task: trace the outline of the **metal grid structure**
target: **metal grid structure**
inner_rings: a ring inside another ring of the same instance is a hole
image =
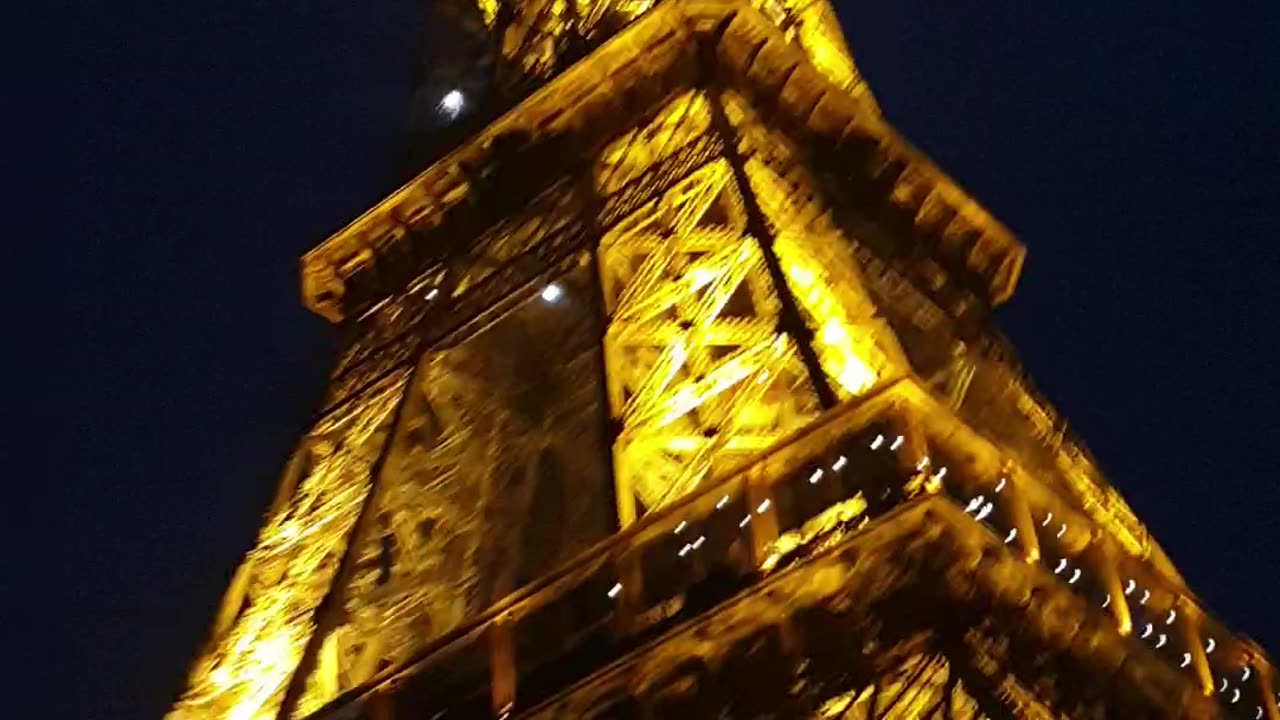
[[[502,60],[537,89],[502,118],[303,258],[304,301],[347,333],[320,416],[300,444],[254,547],[238,570],[172,718],[587,717],[1252,717],[1279,720],[1276,671],[1259,648],[1214,622],[1052,409],[1031,390],[988,317],[1012,293],[1025,251],[1000,225],[885,124],[856,71],[826,4],[668,0],[662,4],[571,2],[481,3]]]

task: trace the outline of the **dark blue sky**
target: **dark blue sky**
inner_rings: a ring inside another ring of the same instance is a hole
[[[27,59],[38,93],[25,112],[39,127],[22,149],[38,151],[40,163],[25,185],[42,197],[27,207],[36,235],[10,238],[20,257],[9,269],[24,374],[17,390],[29,438],[12,451],[22,469],[13,474],[19,601],[35,601],[13,621],[21,653],[10,653],[32,677],[16,686],[51,718],[157,718],[172,699],[237,557],[248,548],[283,461],[317,402],[333,345],[325,326],[297,304],[296,257],[399,183],[412,87],[426,35],[413,0],[229,0],[148,7],[94,2],[58,17],[52,40]],[[1272,450],[1280,446],[1276,406],[1278,215],[1277,17],[1262,2],[1215,6],[1201,2],[1015,3],[845,2],[838,5],[854,52],[892,122],[1019,234],[1030,249],[1022,286],[1002,318],[1038,383],[1065,413],[1210,607],[1236,627],[1280,651],[1279,485]]]

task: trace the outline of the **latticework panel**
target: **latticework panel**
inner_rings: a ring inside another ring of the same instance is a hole
[[[256,547],[246,556],[224,603],[224,614],[230,622],[226,629],[216,629],[211,646],[193,668],[189,688],[167,718],[171,720],[212,717],[247,720],[273,717],[295,668],[315,627],[315,610],[328,590],[371,484],[371,468],[388,439],[389,420],[401,399],[408,372],[394,375],[350,405],[343,413],[331,415],[317,424],[305,438],[301,449],[302,476],[295,486],[282,488],[284,500],[263,526]]]
[[[597,45],[654,6],[654,0],[477,0],[481,18],[496,34],[502,60],[528,77],[546,80],[573,60],[572,47]],[[833,8],[824,0],[753,0],[751,4],[780,29],[787,41],[796,44],[827,79],[874,108],[874,100],[854,63]]]
[[[901,354],[890,332],[874,319],[875,310],[863,289],[850,249],[807,188],[787,184],[760,161],[747,155],[744,189],[729,157],[715,155],[725,147],[715,131],[745,132],[751,121],[741,108],[733,108],[733,128],[715,128],[713,97],[702,91],[688,91],[669,102],[651,121],[619,137],[601,153],[595,184],[609,210],[619,196],[630,211],[608,224],[599,248],[601,278],[610,324],[605,339],[610,405],[622,428],[614,447],[621,519],[633,519],[632,492],[644,510],[653,510],[691,491],[703,478],[765,448],[811,419],[820,408],[810,372],[825,373],[842,398],[860,394],[889,374]],[[778,277],[814,338],[813,353],[821,367],[806,368],[798,342],[808,342],[785,331]],[[757,210],[756,227],[768,236],[752,236],[749,200]],[[773,253],[780,275],[769,272],[767,253]],[[648,188],[648,199],[637,198],[636,190]]]
[[[633,488],[645,508],[655,509],[686,493],[711,472],[767,447],[814,416],[818,407],[792,339],[777,330],[778,301],[756,240],[745,233],[741,202],[725,161],[708,164],[607,233],[600,246],[602,281],[612,319],[605,340],[610,402],[623,427],[615,446],[615,470],[621,488]]]
[[[621,520],[628,523],[634,516],[628,493],[633,492],[645,509],[656,509],[687,493],[712,471],[770,445],[817,414],[817,403],[792,339],[778,331],[779,300],[765,268],[759,242],[747,234],[743,203],[726,160],[707,162],[608,228],[599,247],[601,282],[610,321],[605,337],[609,399],[613,414],[622,426],[614,448]],[[602,153],[596,181],[602,192],[617,191],[681,147],[689,145],[710,125],[708,98],[699,92],[675,98],[649,125],[621,137]]]
[[[359,555],[344,596],[346,620],[325,642],[331,660],[316,667],[330,678],[312,680],[303,712],[333,697],[324,688],[340,690],[367,680],[374,672],[407,659],[433,639],[525,583],[539,577],[609,533],[612,527],[611,490],[606,469],[599,347],[599,313],[589,267],[580,265],[471,338],[424,354],[405,409],[405,441],[396,447],[379,482],[375,519],[359,542]]]
[[[987,720],[978,704],[965,688],[945,656],[921,653],[912,655],[871,683],[829,699],[823,703],[813,717],[827,720]]]
[[[815,331],[815,350],[824,370],[844,398],[865,392],[878,378],[906,370],[905,358],[895,337],[865,289],[863,278],[853,253],[854,243],[845,237],[822,202],[815,183],[794,164],[789,178],[773,167],[770,156],[787,153],[785,140],[767,132],[742,99],[732,93],[723,93],[725,113],[736,134],[748,183],[775,235],[773,245],[790,290],[811,329]]]

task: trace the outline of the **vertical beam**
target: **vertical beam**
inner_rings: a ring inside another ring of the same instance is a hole
[[[1260,657],[1253,657],[1252,665],[1257,675],[1257,687],[1261,696],[1261,706],[1264,710],[1264,720],[1280,720],[1280,699],[1277,700],[1275,688],[1272,683],[1272,675],[1273,669],[1265,659]]]
[[[1115,551],[1112,547],[1110,538],[1099,530],[1083,557],[1089,568],[1100,580],[1103,590],[1107,593],[1109,600],[1107,607],[1116,623],[1118,632],[1123,636],[1128,636],[1132,630],[1132,620],[1122,581],[1116,568]]]
[[[897,444],[897,438],[902,437],[902,443],[895,451],[899,460],[900,469],[908,479],[904,485],[908,495],[923,490],[930,490],[926,481],[933,463],[929,456],[928,443],[915,418],[911,407],[905,403],[896,406],[888,421],[891,432],[890,444]]]
[[[209,641],[212,645],[218,643],[231,629],[243,606],[254,564],[254,555],[250,553],[246,555],[234,573],[217,612],[215,616],[214,628]]]
[[[401,426],[408,397],[414,390],[420,372],[421,345],[418,346],[412,371],[407,375],[392,413],[387,423],[387,435],[369,471],[369,487],[350,530],[337,567],[325,594],[312,613],[312,632],[304,646],[300,659],[291,676],[276,716],[278,720],[286,720],[294,716],[297,705],[305,690],[306,680],[315,665],[321,642],[337,624],[343,612],[344,589],[358,558],[358,544],[355,540],[362,536],[374,517],[384,468],[396,439],[397,431]]]
[[[1179,596],[1177,603],[1179,611],[1180,626],[1182,630],[1183,641],[1192,660],[1191,665],[1202,692],[1207,697],[1212,697],[1215,689],[1212,674],[1199,628],[1201,620],[1199,609]]]
[[[254,555],[250,553],[246,555],[235,571],[215,616],[214,628],[209,640],[210,645],[217,644],[230,630],[242,609],[254,567]],[[307,461],[311,448],[309,438],[304,437],[286,464],[270,508],[265,517],[269,519],[274,517],[284,510],[307,470]]]
[[[800,357],[822,408],[830,409],[838,405],[838,397],[832,387],[813,347],[814,332],[805,322],[794,297],[791,293],[779,260],[774,250],[775,235],[754,194],[747,177],[734,132],[724,112],[721,97],[712,84],[707,90],[713,129],[723,139],[725,156],[744,205],[747,232],[757,241],[768,273],[780,303],[779,329],[795,340]]]
[[[762,566],[778,536],[778,524],[776,510],[773,506],[772,493],[768,478],[761,475],[759,464],[751,469],[744,481],[743,493],[752,519],[747,525],[751,545],[750,559],[754,571]]]
[[[614,472],[615,504],[619,529],[624,529],[636,521],[637,517],[637,509],[635,489],[631,482],[630,476],[623,472]],[[619,457],[619,450],[615,448],[611,455],[614,468],[621,464]]]
[[[321,692],[330,697],[337,696],[339,689],[339,673],[340,669],[339,638],[336,627],[325,638],[321,647],[315,672],[317,684]]]
[[[511,628],[511,617],[505,613],[490,623],[487,635],[489,650],[491,705],[492,715],[497,718],[508,718],[514,709],[517,679],[516,664]]]
[[[1021,472],[1012,461],[1005,461],[1000,482],[1004,482],[1004,488],[1000,493],[1008,510],[1012,526],[1017,530],[1019,546],[1022,550],[1025,561],[1030,564],[1038,562],[1041,555],[1038,536],[1036,532],[1034,520],[1024,494],[1023,488],[1026,480]]]
[[[614,600],[615,604],[613,624],[616,632],[620,635],[629,633],[634,629],[635,621],[641,610],[643,603],[644,579],[639,554],[625,546],[613,559],[616,581],[621,587],[618,595]]]
[[[602,451],[606,480],[614,492],[616,528],[623,529],[637,520],[635,489],[626,473],[619,473],[617,441],[622,428],[621,422],[614,416],[615,408],[613,402],[615,394],[611,389],[610,383],[615,381],[610,370],[612,365],[607,339],[612,316],[604,292],[605,278],[600,259],[600,244],[604,236],[604,228],[599,224],[604,201],[596,191],[592,172],[586,172],[582,184],[582,191],[587,197],[587,221],[591,229],[588,252],[589,272],[593,289],[592,298],[598,313],[598,339],[599,361],[597,369],[600,385]]]

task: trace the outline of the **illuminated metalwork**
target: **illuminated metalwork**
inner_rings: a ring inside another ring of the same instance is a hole
[[[415,716],[690,717],[760,713],[792,717],[1254,717],[1278,720],[1276,670],[1260,648],[1214,621],[1052,408],[1035,393],[988,317],[1016,285],[1025,250],[1003,227],[884,123],[851,61],[826,2],[481,1],[479,8],[506,63],[535,88],[502,118],[302,258],[304,302],[347,331],[320,417],[292,461],[254,549],[240,566],[172,718],[379,718]]]

